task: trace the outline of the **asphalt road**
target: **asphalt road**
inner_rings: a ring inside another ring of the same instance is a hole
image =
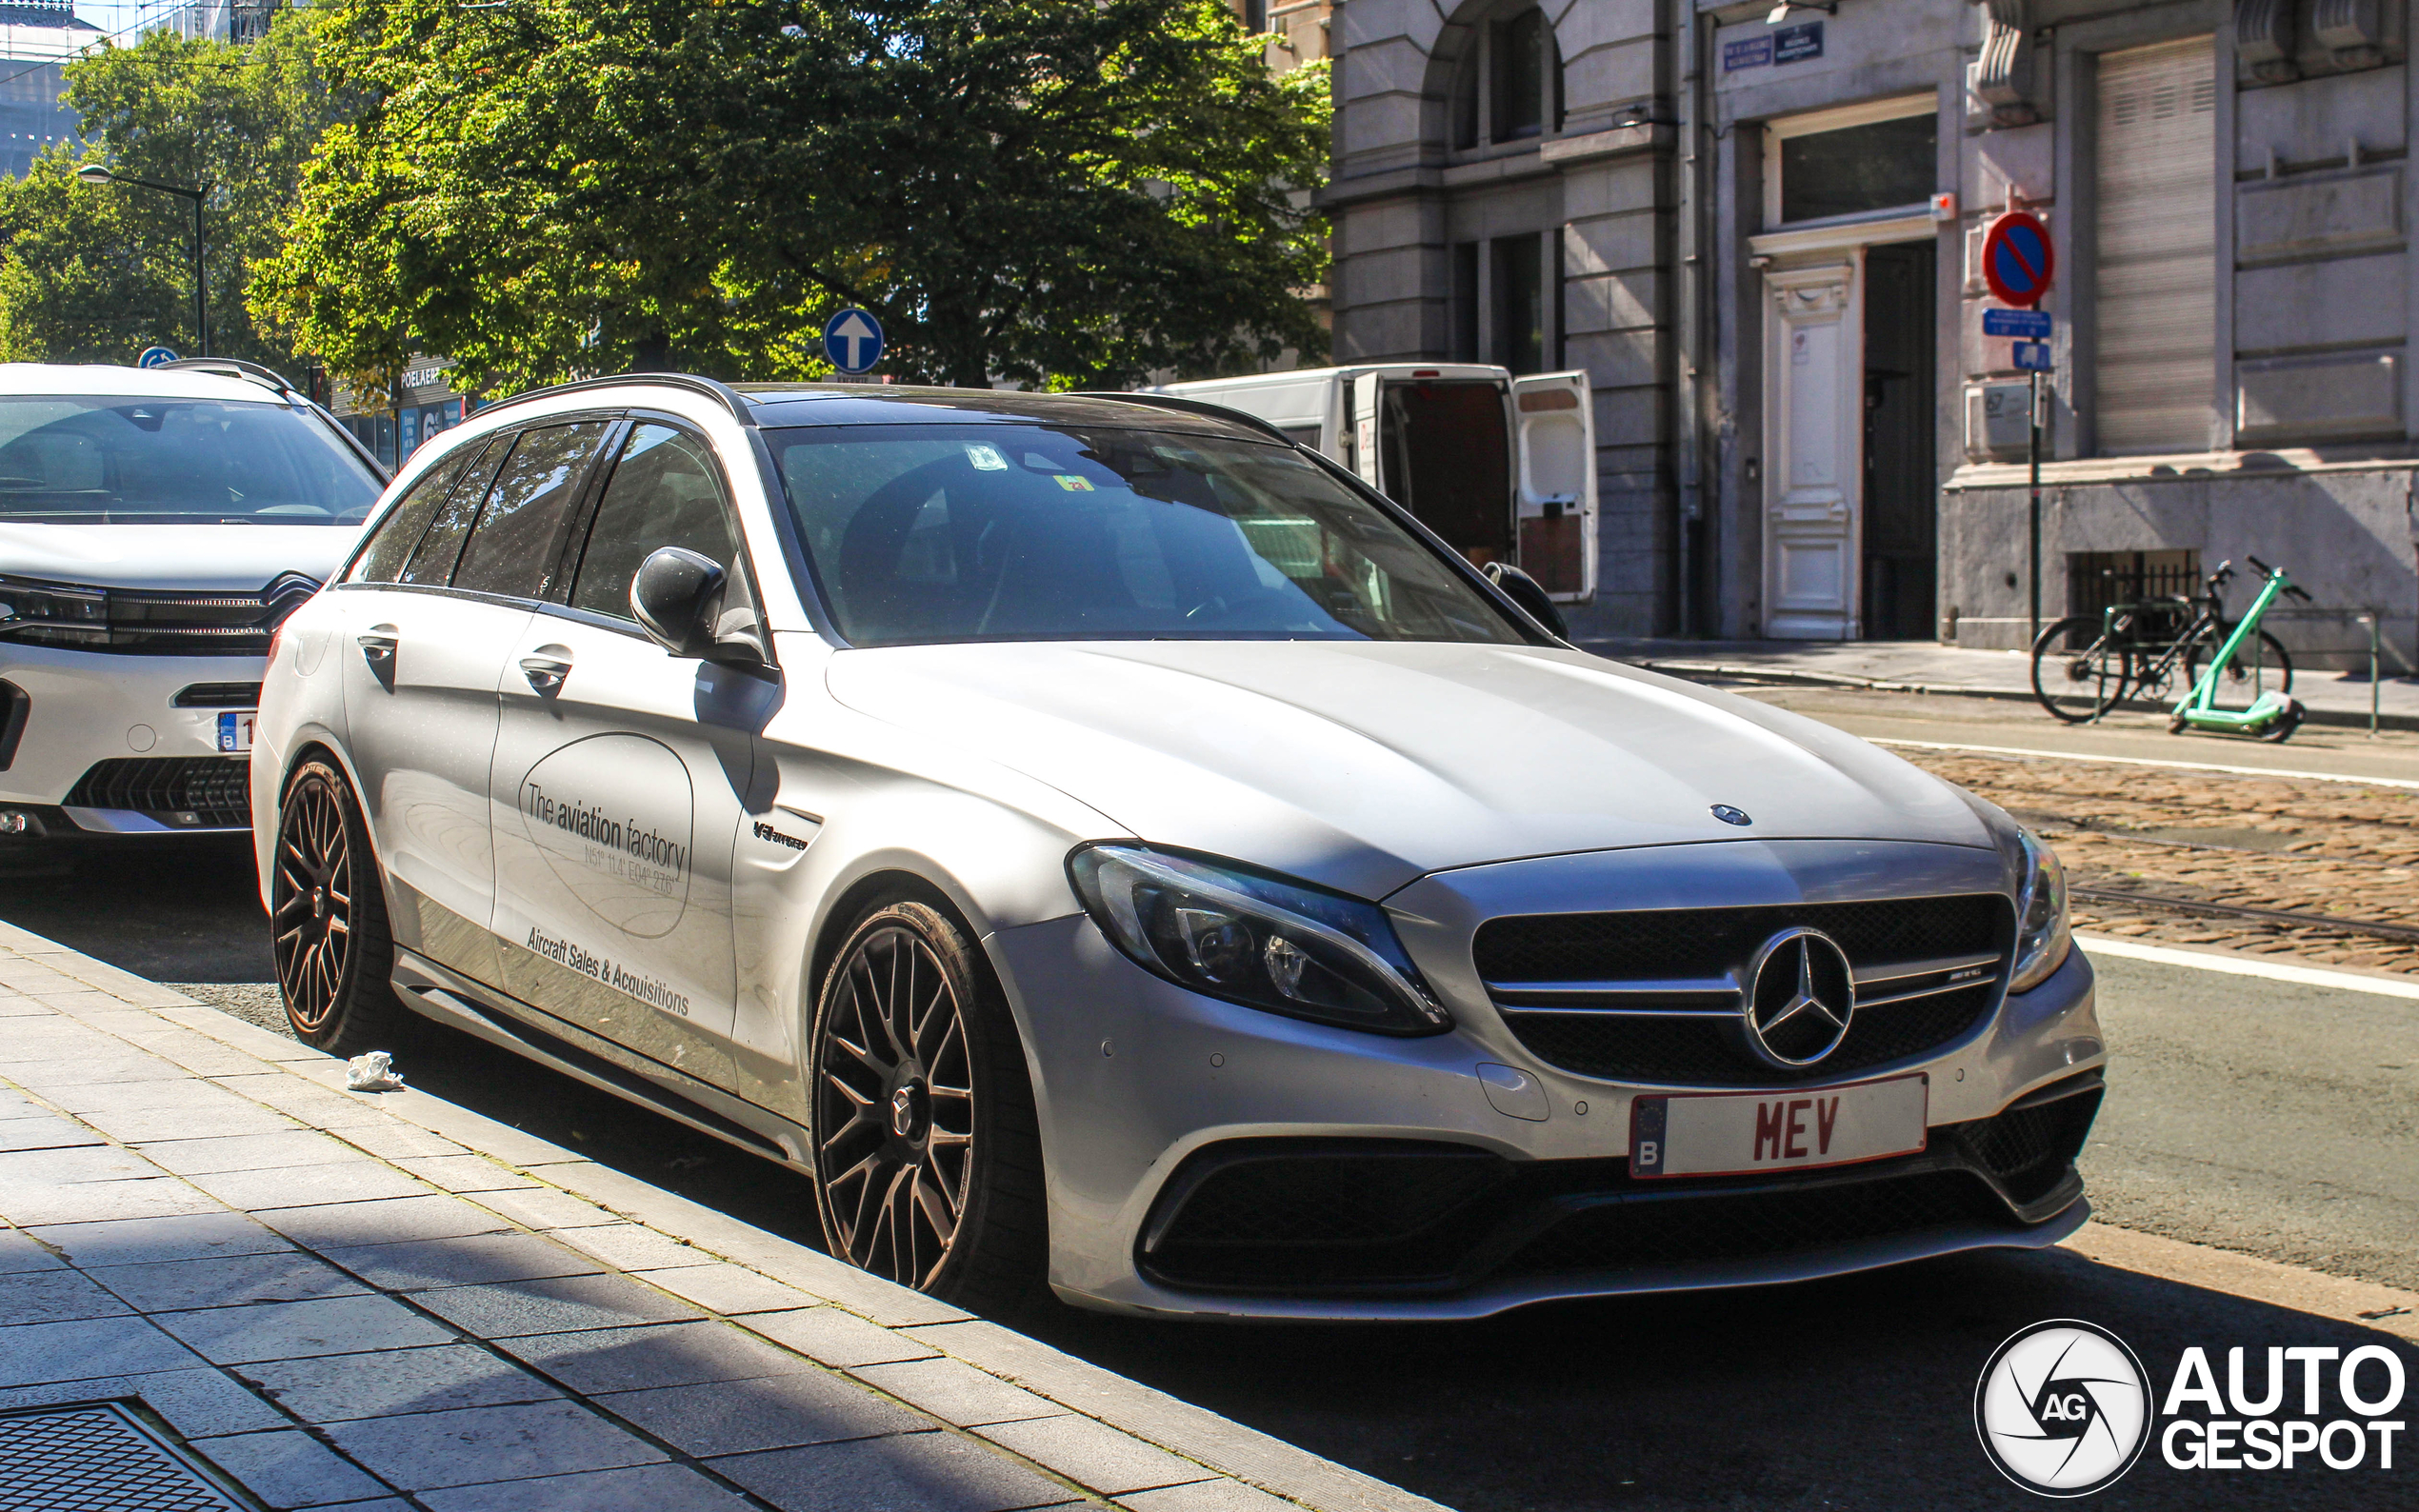
[[[2163,1386],[2185,1346],[2339,1345],[2390,1341],[2301,1314],[2051,1253],[1968,1257],[1810,1285],[1536,1308],[1484,1323],[1438,1326],[1251,1327],[1130,1322],[1057,1311],[1019,1325],[1072,1352],[1468,1512],[1580,1512],[1585,1509],[2036,1506],[1989,1469],[1975,1444],[1969,1408],[1976,1373],[2003,1337],[2041,1318],[2081,1317],[2117,1331]],[[2102,1009],[2116,1055],[2110,1099],[2084,1164],[2099,1212],[2125,1225],[2401,1286],[2419,1287],[2418,1003],[2104,958]],[[137,865],[89,865],[73,877],[0,883],[0,917],[271,1023],[264,926],[241,849],[202,844]],[[808,1192],[796,1177],[477,1043],[441,1031],[403,1067],[421,1085],[769,1228],[815,1243]],[[2412,1503],[2411,1472],[2197,1473],[2169,1470],[2152,1451],[2098,1506],[2367,1508]]]

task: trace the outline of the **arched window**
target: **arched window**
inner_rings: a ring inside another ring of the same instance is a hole
[[[1456,74],[1450,104],[1450,146],[1465,150],[1559,132],[1563,126],[1562,65],[1552,30],[1535,5],[1523,4],[1481,15]]]

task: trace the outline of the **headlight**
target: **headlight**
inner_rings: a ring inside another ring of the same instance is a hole
[[[0,579],[0,635],[64,644],[106,643],[110,637],[108,595],[103,589]]]
[[[2069,920],[2067,887],[2062,865],[2051,848],[2029,831],[2018,830],[2026,868],[2018,897],[2019,929],[2009,992],[2024,992],[2045,981],[2062,965],[2073,946]]]
[[[1452,1018],[1425,987],[1382,909],[1370,904],[1135,846],[1090,846],[1069,858],[1070,878],[1089,913],[1114,945],[1144,968],[1190,990],[1277,1014],[1390,1035],[1429,1035],[1451,1027]]]

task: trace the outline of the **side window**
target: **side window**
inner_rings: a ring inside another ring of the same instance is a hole
[[[439,506],[480,450],[475,447],[464,447],[427,471],[386,516],[347,577],[351,582],[392,583],[398,580]]]
[[[732,584],[725,607],[743,607],[747,587],[730,510],[710,447],[702,440],[667,426],[643,423],[634,428],[599,504],[570,600],[573,607],[630,621],[630,583],[647,556],[663,547],[680,547],[702,553],[727,567]]]
[[[496,475],[452,580],[456,588],[520,597],[542,595],[556,565],[562,528],[581,484],[603,443],[610,423],[601,421],[538,428],[524,432]]]
[[[494,473],[514,441],[510,433],[492,438],[437,510],[399,581],[406,584],[442,587],[450,584],[463,546]]]

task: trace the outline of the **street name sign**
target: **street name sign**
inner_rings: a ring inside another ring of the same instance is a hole
[[[2047,341],[2052,333],[2052,318],[2049,313],[2032,309],[1988,309],[1983,312],[1982,333],[1989,337],[2012,337],[2031,341]]]

